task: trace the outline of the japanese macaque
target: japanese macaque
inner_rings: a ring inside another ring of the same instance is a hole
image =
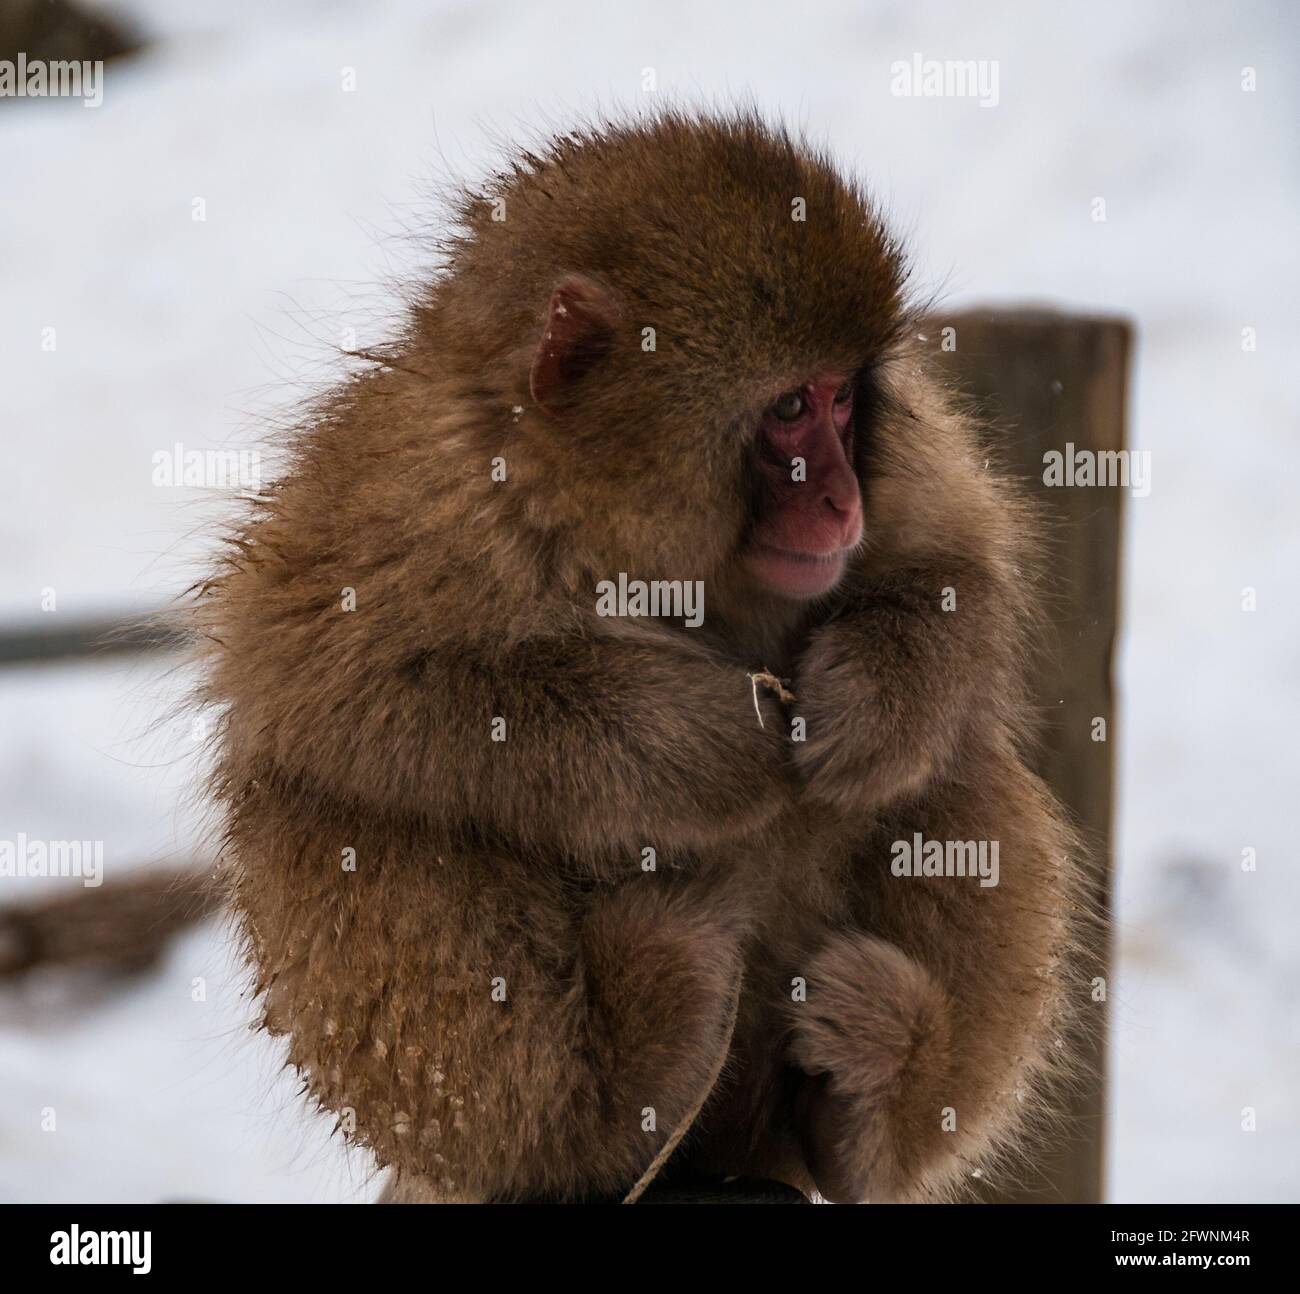
[[[390,1199],[620,1200],[657,1172],[662,1183],[771,1178],[838,1202],[950,1199],[1020,1137],[1061,1046],[1076,862],[1062,814],[1022,760],[1030,709],[1023,677],[1035,616],[1035,525],[968,422],[931,379],[903,297],[904,262],[869,200],[818,152],[749,116],[667,116],[563,136],[461,199],[440,270],[413,304],[403,334],[305,417],[284,477],[243,523],[199,602],[210,700],[222,708],[216,790],[224,808],[229,881],[265,1013],[313,1097],[393,1172]],[[702,596],[702,615],[683,615],[683,588]]]

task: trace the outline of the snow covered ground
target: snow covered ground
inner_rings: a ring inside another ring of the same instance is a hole
[[[38,622],[46,588],[66,618],[160,604],[185,586],[204,554],[211,501],[150,483],[156,450],[241,445],[328,370],[329,346],[383,329],[389,280],[418,262],[433,183],[484,166],[494,140],[614,104],[644,104],[643,69],[654,68],[660,97],[724,102],[741,94],[805,127],[869,177],[917,249],[918,282],[954,303],[1031,301],[1130,314],[1141,327],[1131,419],[1134,445],[1152,451],[1153,491],[1128,505],[1119,740],[1118,915],[1108,1189],[1113,1200],[1300,1200],[1300,959],[1294,751],[1300,706],[1297,469],[1299,10],[1290,4],[1074,3],[1060,5],[882,2],[593,4],[124,0],[154,42],[140,57],[108,68],[102,108],[45,100],[0,104],[0,617]],[[0,997],[0,1200],[350,1199],[373,1192],[370,1176],[303,1114],[273,1045],[244,1030],[247,1007],[216,924],[182,939],[161,971],[125,995],[71,994],[45,982]],[[202,816],[182,798],[195,770],[181,680],[164,661],[0,671],[0,837],[103,839],[109,871],[202,848]],[[891,96],[891,62],[924,57],[998,60],[999,104]],[[1243,587],[1257,589],[1258,610],[1241,611]],[[1256,68],[1258,89],[1242,91],[1242,68]]]

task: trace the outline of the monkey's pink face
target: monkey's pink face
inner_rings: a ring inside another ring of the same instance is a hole
[[[749,575],[766,589],[790,599],[809,599],[830,591],[843,575],[849,554],[861,540],[863,527],[861,486],[852,465],[853,380],[842,374],[818,374],[802,386],[779,394],[762,414],[758,431],[758,458],[761,488],[756,521],[742,560]]]

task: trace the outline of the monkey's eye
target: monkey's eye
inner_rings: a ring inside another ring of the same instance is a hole
[[[836,392],[834,398],[834,403],[840,405],[844,404],[850,401],[853,395],[853,380],[848,378],[839,388]]]
[[[791,390],[780,395],[773,404],[772,411],[779,420],[787,422],[792,422],[798,419],[803,413],[805,409],[805,402],[801,390]]]

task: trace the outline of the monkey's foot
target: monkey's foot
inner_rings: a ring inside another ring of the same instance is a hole
[[[806,1074],[796,1101],[796,1121],[808,1167],[821,1195],[832,1202],[886,1202],[904,1199],[945,1151],[945,1107],[951,1106],[951,1025],[948,998],[928,972],[894,945],[865,934],[834,937],[815,957],[809,969],[807,1001],[793,1006],[792,1059]]]

